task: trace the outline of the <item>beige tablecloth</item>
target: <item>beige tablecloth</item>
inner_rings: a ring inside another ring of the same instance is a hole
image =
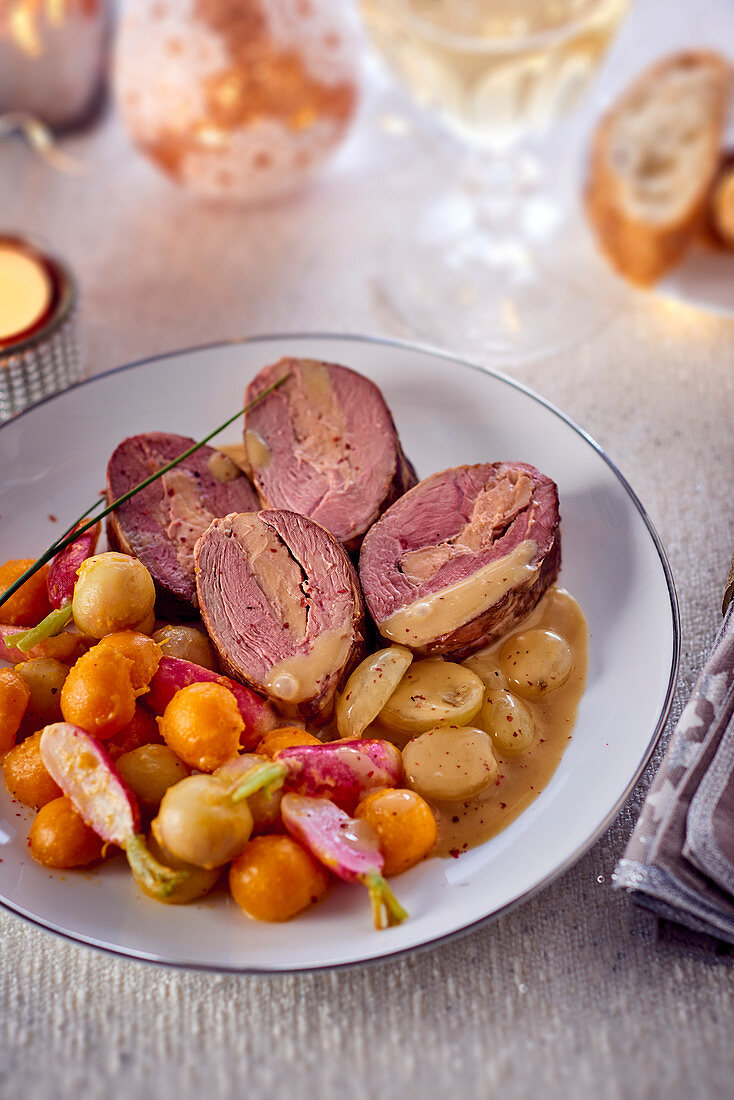
[[[656,944],[653,922],[612,891],[609,881],[649,782],[655,760],[620,815],[590,853],[540,896],[464,938],[394,961],[354,970],[278,978],[231,977],[167,970],[96,954],[0,912],[0,1096],[23,1099],[141,1097],[468,1097],[717,1097],[730,1094],[734,1060],[731,968]],[[391,328],[371,279],[379,264],[380,227],[402,202],[408,216],[427,155],[415,134],[387,134],[379,125],[382,106],[369,99],[358,129],[334,165],[305,196],[248,214],[202,209],[177,193],[131,152],[113,117],[67,146],[89,166],[81,180],[58,177],[19,147],[0,146],[0,223],[41,234],[67,257],[80,277],[88,360],[92,372],[165,350],[247,333],[306,330],[383,332]],[[568,412],[601,443],[636,489],[666,545],[678,586],[682,616],[682,669],[672,717],[676,718],[720,621],[719,603],[734,540],[734,322],[648,296],[623,293],[615,299],[610,321],[587,342],[551,357],[512,367],[511,372]],[[734,41],[734,13],[728,0],[670,5],[663,0],[644,0],[623,32],[585,119],[639,63],[677,43]]]

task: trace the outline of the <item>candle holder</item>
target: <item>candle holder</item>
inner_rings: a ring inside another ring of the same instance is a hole
[[[23,112],[40,120],[56,131],[67,130],[85,125],[97,115],[104,101],[108,64],[108,46],[112,0],[0,0],[0,113]]]
[[[0,422],[7,420],[30,405],[67,387],[81,378],[83,373],[77,336],[76,317],[78,295],[75,283],[66,266],[43,247],[14,235],[0,234],[0,249],[9,248],[31,261],[48,280],[50,291],[48,302],[31,324],[24,325],[20,331],[0,338]]]

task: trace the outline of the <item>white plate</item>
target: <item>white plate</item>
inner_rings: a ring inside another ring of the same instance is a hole
[[[589,676],[573,738],[552,781],[533,804],[499,836],[455,860],[431,859],[393,882],[411,917],[403,926],[380,932],[372,930],[366,892],[340,883],[325,902],[287,926],[250,922],[224,894],[186,908],[165,907],[140,896],[120,859],[93,873],[54,873],[35,865],[25,845],[30,817],[2,791],[0,795],[0,897],[11,910],[75,940],[133,957],[165,963],[240,971],[284,971],[334,966],[378,958],[435,941],[501,912],[548,883],[581,856],[612,821],[648,759],[667,715],[677,671],[679,630],[674,587],[662,547],[637,498],[613,465],[581,430],[543,400],[508,379],[434,353],[377,340],[323,336],[287,336],[191,350],[136,364],[95,378],[28,411],[0,429],[2,558],[32,556],[48,545],[58,528],[82,511],[104,485],[106,461],[115,444],[127,435],[155,428],[200,437],[240,405],[245,384],[260,368],[286,354],[338,361],[365,373],[382,388],[407,451],[421,476],[456,464],[519,459],[536,465],[558,483],[563,521],[563,583],[581,603],[590,627]],[[234,427],[220,443],[238,437]]]

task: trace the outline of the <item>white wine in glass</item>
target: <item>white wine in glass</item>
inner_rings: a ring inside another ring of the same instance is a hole
[[[544,128],[577,104],[595,73],[628,6],[630,0],[363,0],[363,12],[376,44],[420,103],[440,110],[447,122],[471,140],[503,143]]]
[[[450,331],[442,331],[424,272],[430,267],[439,302],[452,303],[455,318],[473,343],[511,358],[548,350],[569,342],[575,329],[588,328],[590,315],[557,273],[540,272],[525,215],[533,196],[529,181],[540,177],[522,144],[531,136],[544,131],[581,101],[632,0],[360,0],[366,25],[383,57],[417,101],[437,113],[465,148],[465,163],[456,176],[474,209],[473,224],[463,237],[444,244],[442,255],[420,255],[422,245],[415,240],[412,264],[405,249],[396,264],[395,294],[385,288],[395,307],[415,332],[440,343],[452,342]]]

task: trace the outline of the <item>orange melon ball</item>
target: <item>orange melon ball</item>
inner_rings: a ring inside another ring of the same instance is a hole
[[[86,866],[102,858],[103,842],[84,821],[69,799],[62,795],[42,807],[31,825],[29,837],[29,845],[32,857],[45,866],[58,869],[67,869]]]
[[[437,823],[426,801],[414,791],[405,789],[380,789],[368,793],[358,805],[355,816],[368,822],[377,834],[384,859],[383,873],[387,876],[400,874],[421,861],[429,855],[435,845],[437,837]]]
[[[220,683],[198,682],[180,689],[170,701],[158,723],[161,734],[169,748],[189,766],[204,772],[212,772],[238,753],[240,736],[245,726],[233,694]]]
[[[131,680],[137,697],[144,694],[157,670],[162,657],[161,649],[152,638],[141,632],[130,630],[123,630],[107,635],[100,641],[98,645],[111,647],[121,653],[132,662]]]
[[[113,760],[144,745],[151,744],[162,744],[163,740],[154,716],[142,706],[137,705],[132,720],[112,737],[106,741],[105,747]]]
[[[253,838],[231,864],[229,875],[229,885],[234,900],[249,915],[259,920],[271,922],[287,921],[320,900],[330,885],[328,872],[307,850],[290,836],[278,835],[264,835]]]
[[[271,758],[280,750],[291,747],[305,745],[317,745],[322,744],[317,737],[298,727],[284,727],[268,731],[259,743],[256,750],[257,753]]]
[[[46,583],[49,568],[47,565],[42,567],[0,606],[0,621],[22,627],[34,626],[50,613],[51,607],[48,597]],[[0,567],[0,595],[8,589],[33,563],[33,559],[7,560]]]
[[[0,755],[12,749],[31,696],[30,688],[17,672],[8,668],[2,668],[0,672]]]
[[[4,756],[1,765],[6,785],[12,797],[26,805],[40,807],[60,796],[61,790],[45,767],[40,752],[40,741],[42,731],[38,731],[15,746]]]
[[[132,662],[119,651],[109,646],[96,645],[80,658],[71,669],[61,691],[61,708],[64,720],[80,727],[94,737],[105,740],[120,732],[134,717],[136,708],[135,693],[131,680]]]

